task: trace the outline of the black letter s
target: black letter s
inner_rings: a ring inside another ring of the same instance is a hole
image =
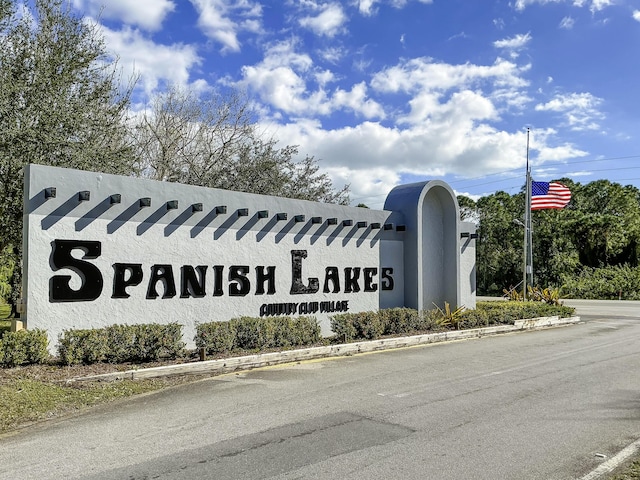
[[[103,286],[103,278],[99,269],[91,263],[82,260],[86,259],[95,259],[101,255],[101,242],[97,241],[65,240],[54,240],[51,258],[53,272],[65,268],[73,271],[81,278],[82,284],[78,290],[73,290],[69,285],[71,275],[55,275],[50,280],[50,302],[93,301],[100,296]],[[71,254],[74,249],[82,250],[84,254],[81,260],[74,258]]]

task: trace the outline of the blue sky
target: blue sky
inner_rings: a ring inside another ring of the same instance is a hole
[[[135,109],[143,109],[150,95],[172,83],[199,90],[233,88],[248,92],[257,110],[261,127],[283,145],[299,145],[300,154],[314,156],[337,187],[350,183],[352,202],[380,208],[388,191],[397,184],[430,179],[444,179],[459,193],[477,197],[501,190],[516,194],[524,182],[528,127],[531,131],[529,155],[535,181],[569,177],[580,183],[606,178],[619,183],[640,186],[640,54],[640,3],[636,0],[326,0],[70,0],[77,13],[101,24],[108,50],[118,57],[125,79],[133,70],[141,77],[135,92]]]

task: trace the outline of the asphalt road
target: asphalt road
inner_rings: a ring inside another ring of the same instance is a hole
[[[94,409],[86,414],[33,427],[0,439],[0,479],[343,479],[578,479],[640,437],[640,305],[617,302],[606,305],[579,305],[578,312],[588,321],[573,326],[277,367],[219,377]]]

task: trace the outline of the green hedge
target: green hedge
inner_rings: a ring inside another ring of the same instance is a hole
[[[169,359],[175,359],[183,354],[185,345],[182,341],[182,326],[174,323],[164,325],[154,324],[124,325],[114,325],[99,329],[91,329],[65,330],[59,337],[58,352],[61,362],[66,365],[99,363],[100,362],[116,363],[157,361],[164,358]]]
[[[553,316],[568,317],[574,314],[574,308],[560,305],[553,305],[542,302],[526,301],[528,302],[508,301],[488,301],[484,302],[477,302],[475,311],[479,311],[486,315],[490,324],[507,324],[519,319]],[[464,315],[470,315],[473,310],[464,312]]]
[[[360,339],[372,340],[387,335],[395,335],[408,334],[439,330],[439,324],[436,312],[424,312],[421,316],[417,310],[406,308],[394,308],[377,311],[338,314],[330,317],[331,327],[338,341],[348,342]]]
[[[48,348],[48,338],[46,332],[42,330],[36,329],[34,330],[21,330],[14,332],[5,332],[0,339],[0,364],[4,367],[12,367],[30,364],[38,364],[43,363],[48,360],[49,356]]]
[[[378,311],[339,314],[331,317],[331,328],[338,341],[370,340],[379,338],[386,335],[400,335],[444,331],[456,328],[476,328],[499,324],[510,324],[519,319],[552,316],[557,315],[563,317],[571,316],[575,309],[568,307],[551,305],[540,302],[510,302],[494,301],[492,302],[478,302],[475,310],[465,310],[453,318],[449,318],[437,309],[420,312],[414,309],[404,308],[385,309]]]
[[[472,328],[498,324],[509,324],[518,319],[558,315],[564,318],[573,314],[573,308],[551,305],[540,302],[494,302],[478,302],[476,309],[462,312],[453,322],[437,310],[421,312],[407,308],[395,308],[371,312],[347,313],[331,316],[331,327],[338,341],[347,342],[362,339],[374,339],[387,335],[398,335],[442,331],[452,328]],[[166,325],[152,324],[130,325],[113,325],[102,329],[82,330],[66,330],[59,337],[58,354],[62,363],[67,365],[106,362],[114,363],[145,362],[177,358],[185,353],[181,326],[175,323]],[[316,317],[271,317],[265,318],[241,317],[225,322],[210,322],[196,325],[196,347],[205,349],[206,354],[226,354],[234,352],[313,345],[323,341]],[[49,359],[47,334],[41,330],[22,330],[17,332],[5,332],[0,338],[0,365],[5,367],[42,363]]]
[[[640,300],[640,267],[631,267],[627,265],[620,265],[595,268],[584,267],[578,275],[574,274],[563,276],[561,289],[562,295],[566,298],[597,299],[613,299]]]
[[[194,339],[198,349],[205,349],[206,354],[213,355],[241,351],[252,351],[273,348],[286,348],[296,346],[303,346],[315,344],[321,341],[321,334],[319,325],[315,317],[269,317],[265,318],[245,317],[238,317],[225,322],[209,322],[196,325],[196,335]]]

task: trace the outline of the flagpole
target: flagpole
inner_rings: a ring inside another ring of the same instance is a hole
[[[531,224],[531,179],[529,161],[529,150],[530,128],[527,126],[526,170],[526,178],[525,211],[524,245],[523,258],[524,262],[523,277],[523,299],[527,301],[527,293],[528,277],[529,273],[533,271],[532,262],[532,247]]]

